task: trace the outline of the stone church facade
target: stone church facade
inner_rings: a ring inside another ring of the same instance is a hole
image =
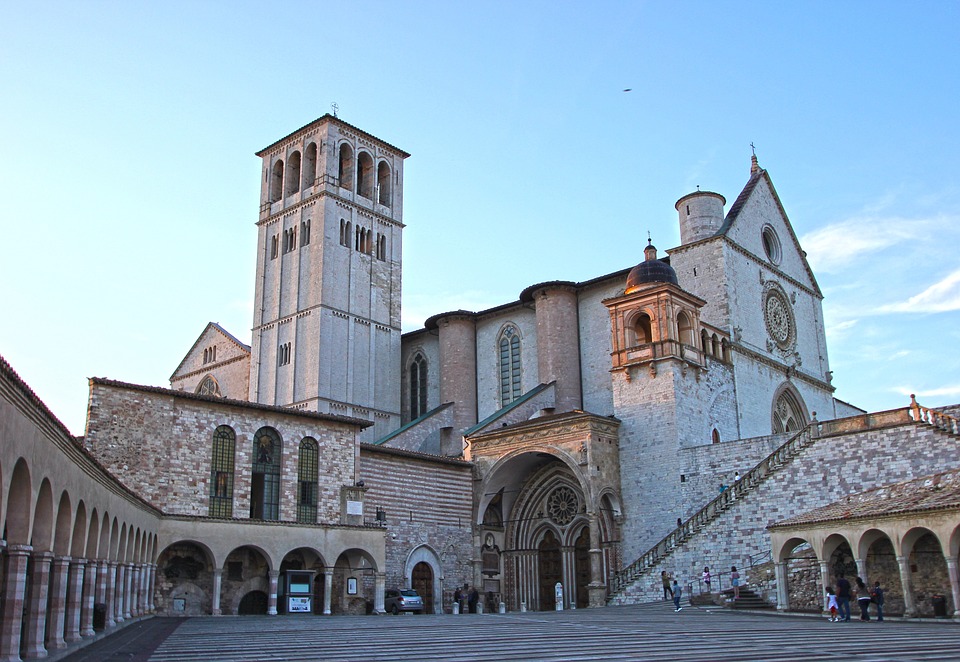
[[[96,605],[103,605],[109,626],[141,614],[356,613],[383,611],[385,589],[412,586],[424,596],[427,612],[450,612],[453,590],[466,584],[479,589],[486,609],[554,609],[559,582],[565,609],[656,598],[661,568],[689,581],[698,565],[736,565],[771,552],[770,526],[859,491],[957,466],[955,439],[912,409],[876,418],[833,397],[819,287],[768,174],[753,157],[745,186],[728,209],[721,194],[698,190],[676,201],[681,243],[661,257],[652,243],[638,245],[638,264],[582,282],[552,281],[527,285],[517,299],[486,310],[438,312],[412,333],[400,331],[404,151],[329,114],[257,152],[262,161],[252,341],[249,346],[215,323],[208,324],[163,388],[92,378],[86,435],[74,440],[5,363],[3,401],[4,651],[29,656],[91,636]],[[820,491],[826,469],[850,456],[877,467],[904,443],[913,444],[897,464]],[[786,606],[793,548],[778,543],[773,597]],[[63,455],[78,476],[63,485],[50,464]],[[883,453],[860,454],[883,429]],[[958,542],[946,542],[945,567],[955,567]],[[859,551],[834,543],[828,548],[865,562]],[[17,605],[31,605],[21,639]]]

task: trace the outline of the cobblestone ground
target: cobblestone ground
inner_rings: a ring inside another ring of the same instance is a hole
[[[822,618],[687,607],[677,614],[667,602],[647,605],[560,612],[536,612],[499,615],[420,615],[345,617],[235,617],[176,619],[148,619],[62,659],[72,662],[185,662],[322,660],[355,662],[520,660],[527,661],[693,660],[712,661],[749,660],[960,660],[960,623],[949,621],[902,621],[831,623]]]

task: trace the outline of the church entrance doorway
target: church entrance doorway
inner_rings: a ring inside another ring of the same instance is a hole
[[[539,610],[550,610],[555,609],[555,584],[562,581],[562,557],[559,541],[552,531],[547,531],[538,547],[539,585]]]
[[[423,562],[419,562],[414,566],[411,581],[412,587],[421,597],[423,601],[424,607],[423,613],[430,614],[434,613],[434,585],[433,571],[429,564]]]
[[[578,609],[589,607],[589,595],[588,588],[591,573],[589,553],[589,527],[583,527],[574,544],[576,588],[575,595],[575,604]]]

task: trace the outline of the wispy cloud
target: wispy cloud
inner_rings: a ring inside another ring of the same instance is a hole
[[[889,304],[879,307],[878,312],[883,313],[939,313],[960,310],[960,269],[957,269],[938,282],[928,287],[920,293],[900,302]]]
[[[811,265],[815,271],[829,273],[847,270],[852,260],[879,252],[896,244],[913,239],[918,231],[917,224],[927,221],[910,221],[897,217],[880,218],[873,216],[859,216],[819,228],[801,237],[800,241],[807,252]]]

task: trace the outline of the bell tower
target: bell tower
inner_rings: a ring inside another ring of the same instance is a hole
[[[400,364],[403,161],[409,154],[331,115],[327,114],[258,152],[262,165],[249,399],[254,402],[356,417],[375,423],[361,438],[371,441],[400,425],[400,389],[396,373]]]

